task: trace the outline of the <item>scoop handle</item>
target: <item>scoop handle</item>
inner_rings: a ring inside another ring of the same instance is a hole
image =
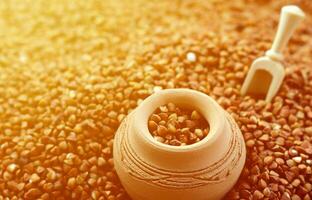
[[[283,59],[282,53],[281,53],[283,49],[284,49],[290,38],[295,29],[302,20],[304,19],[305,15],[303,11],[298,7],[294,5],[287,5],[289,6],[284,6],[281,11],[280,21],[279,23],[277,32],[272,46],[271,49],[266,52],[266,56],[270,57],[270,58],[275,60],[279,60],[279,61]]]

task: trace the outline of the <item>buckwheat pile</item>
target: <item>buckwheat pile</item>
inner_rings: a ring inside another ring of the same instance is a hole
[[[192,144],[196,143],[200,141],[208,135],[209,129],[209,125],[206,119],[196,110],[182,107],[171,102],[157,108],[149,118],[148,123],[148,128],[151,134],[156,141],[174,146],[183,146]]]
[[[112,156],[113,136],[121,121],[145,98],[156,91],[167,88],[190,88],[206,93],[218,101],[235,119],[243,133],[247,148],[247,161],[239,181],[224,199],[255,199],[310,200],[312,195],[312,20],[312,4],[310,0],[237,0],[233,1],[213,0],[182,1],[126,0],[76,0],[52,1],[40,0],[2,0],[0,4],[0,199],[85,199],[118,200],[129,199],[115,173]],[[280,8],[287,4],[297,4],[306,12],[307,17],[295,33],[285,51],[286,77],[280,90],[272,102],[267,104],[262,100],[240,95],[240,89],[251,62],[269,49],[277,27]]]

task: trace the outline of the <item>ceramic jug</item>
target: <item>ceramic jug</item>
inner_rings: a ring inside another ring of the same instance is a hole
[[[124,119],[116,133],[114,141],[114,153],[113,151],[115,169],[126,191],[133,200],[213,200],[220,199],[232,188],[239,177],[245,163],[246,151],[244,141],[240,130],[233,118],[209,96],[200,92],[188,89],[167,89],[156,92],[147,98],[131,113]],[[210,129],[208,134],[205,138],[198,142],[190,145],[180,146],[173,146],[161,143],[155,140],[148,130],[148,118],[157,108],[170,102],[174,103],[179,106],[197,110],[202,114],[210,125]]]

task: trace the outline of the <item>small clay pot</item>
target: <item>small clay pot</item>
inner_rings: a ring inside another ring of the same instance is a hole
[[[197,200],[220,199],[233,187],[239,176],[245,163],[246,151],[244,141],[241,133],[237,125],[231,116],[226,112],[210,97],[200,92],[188,89],[167,89],[155,93],[147,98],[128,116],[124,120],[117,131],[114,142],[114,162],[116,171],[125,189],[133,200]],[[155,109],[169,102],[172,102],[179,106],[198,110],[206,119],[210,126],[210,130],[207,136],[200,141],[194,144],[182,146],[172,146],[158,142],[153,138],[148,129],[148,119]]]

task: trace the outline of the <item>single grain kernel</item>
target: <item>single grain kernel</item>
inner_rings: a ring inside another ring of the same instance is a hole
[[[76,185],[76,179],[74,177],[70,177],[72,178],[69,178],[67,182],[67,186],[70,188],[74,188]]]
[[[150,120],[148,123],[149,130],[154,131],[156,130],[158,125],[157,124],[155,121]]]
[[[157,129],[157,133],[158,135],[163,136],[167,134],[168,130],[165,126],[161,125],[159,125]]]
[[[36,188],[32,188],[26,192],[24,196],[26,200],[27,199],[32,199],[40,197],[40,196],[42,193],[42,191]]]
[[[268,165],[272,163],[274,159],[272,156],[268,156],[264,158],[264,164]]]
[[[17,165],[13,163],[11,164],[7,167],[7,169],[10,173],[14,173],[18,168],[18,165]]]
[[[39,178],[38,174],[34,173],[36,174],[32,174],[30,177],[29,182],[31,183],[35,183],[39,181],[40,181],[40,176]]]
[[[102,167],[103,166],[107,164],[105,163],[107,163],[105,159],[101,157],[99,157],[97,162],[98,166]]]

